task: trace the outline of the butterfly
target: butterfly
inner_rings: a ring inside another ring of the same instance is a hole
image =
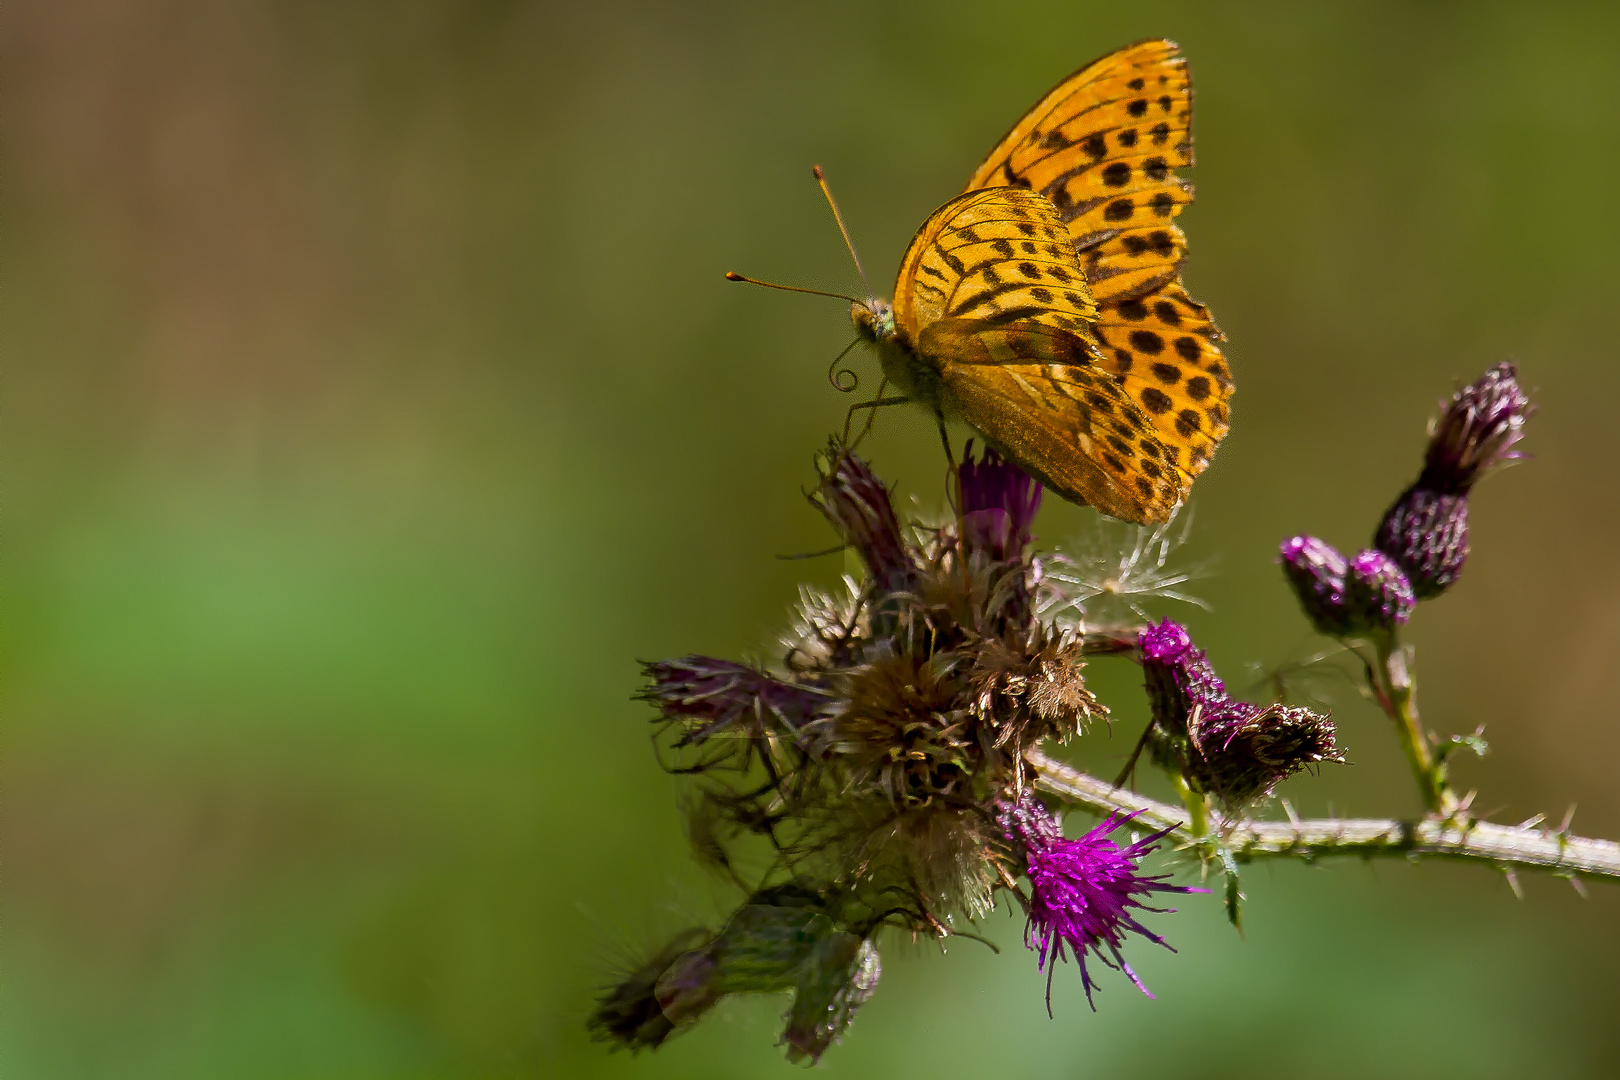
[[[1172,171],[1192,164],[1190,77],[1177,45],[1161,39],[1129,45],[1078,70],[1042,98],[996,145],[959,195],[933,212],[917,232],[901,263],[891,304],[875,297],[851,306],[859,337],[876,346],[887,381],[940,418],[963,420],[1034,478],[1069,500],[1134,523],[1164,522],[1183,500],[1229,428],[1230,372],[1217,343],[1224,339],[1204,305],[1190,298],[1180,279],[1187,239],[1173,220],[1192,199],[1193,189]]]

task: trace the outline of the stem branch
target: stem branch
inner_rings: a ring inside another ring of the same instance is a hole
[[[1488,863],[1506,869],[1517,867],[1546,870],[1566,876],[1590,875],[1620,880],[1620,842],[1578,837],[1559,830],[1508,826],[1459,817],[1455,805],[1447,816],[1430,815],[1416,820],[1372,819],[1319,819],[1294,822],[1239,819],[1220,824],[1221,845],[1240,863],[1262,858],[1287,857],[1309,860],[1331,856],[1430,856]],[[1027,757],[1038,773],[1037,787],[1072,804],[1099,814],[1139,812],[1136,821],[1149,830],[1172,828],[1169,839],[1183,845],[1199,846],[1202,839],[1187,826],[1187,808],[1158,801],[1108,783],[1035,751]]]

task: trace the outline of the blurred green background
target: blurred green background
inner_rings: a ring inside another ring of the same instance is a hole
[[[1220,559],[1200,588],[1214,612],[1180,611],[1231,683],[1316,649],[1272,561],[1278,539],[1307,530],[1354,549],[1414,472],[1434,401],[1501,358],[1516,359],[1540,406],[1525,466],[1488,480],[1474,500],[1475,555],[1459,587],[1415,618],[1426,721],[1444,732],[1487,724],[1493,755],[1458,772],[1499,821],[1566,811],[1586,834],[1620,835],[1615,657],[1620,656],[1615,301],[1620,285],[1620,9],[1601,4],[709,4],[40,0],[7,5],[4,660],[5,1073],[20,1078],[659,1076],[719,1078],[777,1075],[780,1000],[736,1002],[654,1055],[609,1055],[582,1028],[595,989],[639,949],[736,901],[685,858],[675,783],[654,764],[634,661],[681,654],[767,655],[799,580],[832,581],[839,560],[776,561],[832,542],[798,491],[847,403],[822,376],[851,333],[841,304],[727,285],[727,268],[814,287],[859,287],[808,167],[824,165],[881,292],[911,232],[1035,97],[1080,63],[1142,36],[1180,40],[1196,75],[1198,156],[1188,281],[1225,328],[1238,385],[1232,434],[1197,489],[1192,557]],[[1130,950],[1157,1002],[1112,975],[1090,1013],[1073,969],[1059,970],[1051,1022],[1016,918],[989,920],[1004,953],[888,943],[881,990],[821,1068],[842,1076],[1609,1076],[1619,1065],[1620,887],[1527,876],[1522,902],[1487,868],[1394,862],[1251,868],[1246,940],[1202,897],[1153,922],[1181,951]],[[1354,764],[1288,786],[1302,812],[1411,813],[1416,799],[1383,718],[1342,686],[1336,715]],[[883,417],[870,456],[926,509],[940,505],[938,446],[922,415]],[[1133,673],[1098,663],[1095,680],[1123,721],[1077,751],[1107,770],[1128,750],[1142,711]],[[1089,512],[1049,504],[1038,527],[1048,544],[1084,533]]]

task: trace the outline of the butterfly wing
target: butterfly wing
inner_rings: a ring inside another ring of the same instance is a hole
[[[1185,495],[1187,481],[1172,464],[1170,450],[1157,437],[1150,423],[1121,391],[1113,378],[1096,365],[1085,342],[1076,335],[1031,322],[997,324],[989,320],[944,319],[926,326],[918,338],[918,351],[928,357],[949,359],[940,365],[941,396],[950,411],[968,420],[1007,457],[1062,497],[1127,521],[1141,523],[1165,521]]]
[[[1152,421],[1101,365],[1093,325],[1098,313],[1083,282],[1083,269],[1051,201],[1026,189],[999,187],[964,193],[934,212],[912,241],[897,280],[894,313],[901,334],[915,351],[946,412],[968,421],[1007,456],[1060,495],[1132,522],[1164,520],[1184,495],[1191,478],[1175,467],[1173,453],[1155,433]]]
[[[1100,310],[1096,332],[1103,346],[1102,361],[1149,416],[1161,438],[1177,451],[1179,466],[1195,478],[1228,430],[1229,371],[1217,343],[1223,339],[1204,306],[1190,298],[1179,280],[1187,239],[1173,220],[1193,198],[1193,188],[1172,171],[1193,164],[1191,84],[1185,61],[1173,42],[1152,39],[1125,47],[1075,72],[1040,100],[995,147],[969,181],[967,190],[1004,185],[1037,190],[1051,200],[1070,235]]]

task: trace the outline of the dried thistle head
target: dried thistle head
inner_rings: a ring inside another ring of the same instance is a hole
[[[1313,764],[1344,760],[1335,743],[1335,730],[1329,717],[1306,708],[1255,704],[1232,698],[1203,653],[1180,624],[1167,620],[1143,629],[1138,644],[1153,717],[1150,733],[1154,760],[1163,767],[1180,772],[1194,790],[1214,795],[1230,811],[1270,796],[1277,784]]]

